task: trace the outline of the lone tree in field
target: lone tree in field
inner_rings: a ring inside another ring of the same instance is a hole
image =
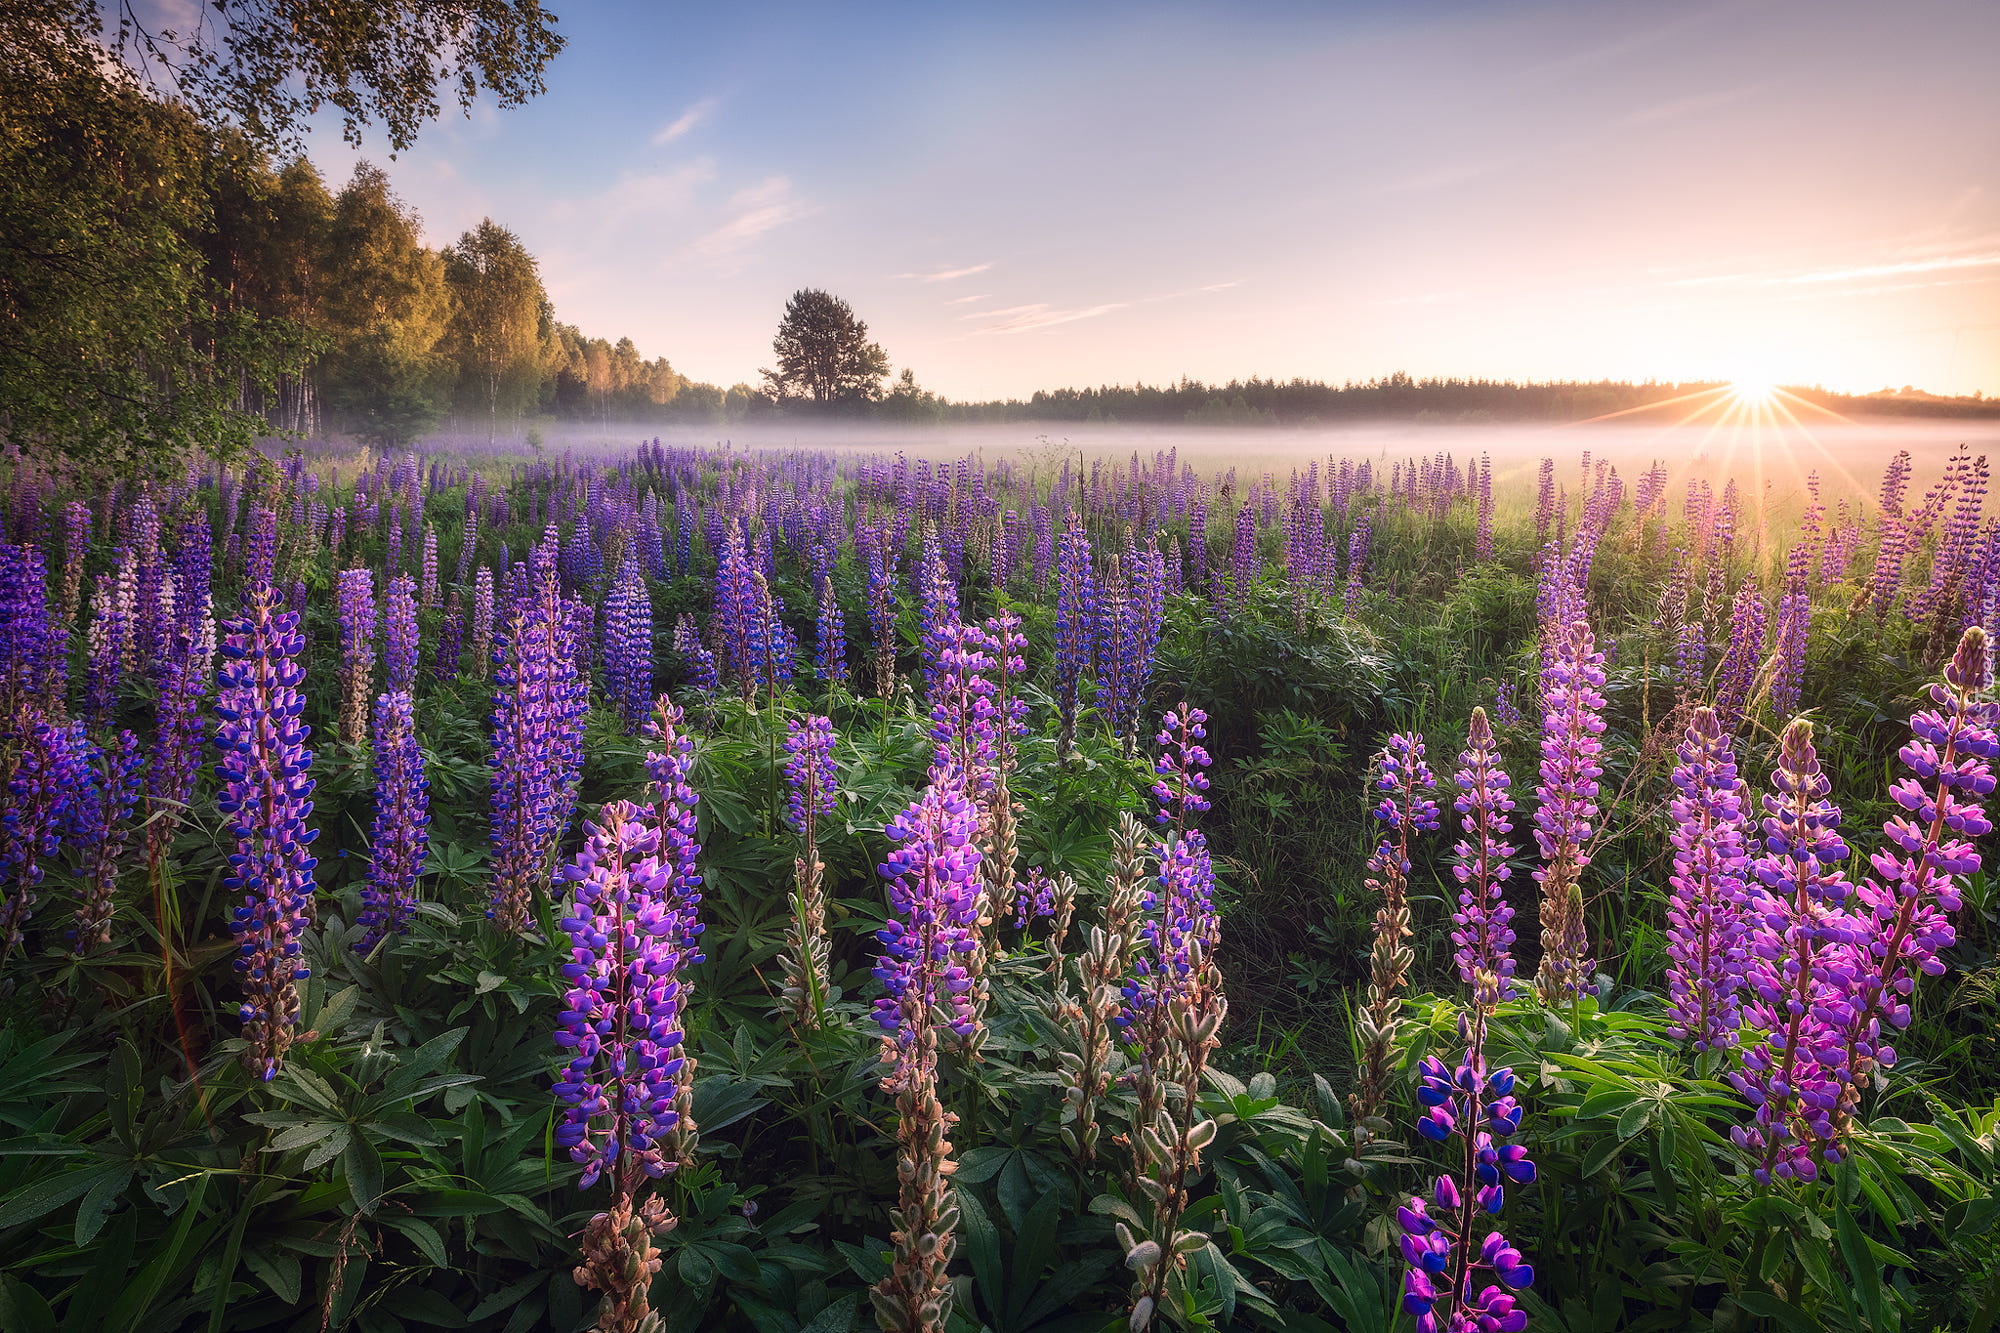
[[[879,343],[868,342],[866,323],[858,319],[844,300],[814,288],[797,291],[788,303],[773,344],[778,370],[762,370],[769,391],[779,397],[808,397],[817,406],[872,401],[881,395],[881,382],[889,370],[888,355]]]

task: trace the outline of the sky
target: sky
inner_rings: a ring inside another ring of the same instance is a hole
[[[537,258],[559,318],[715,384],[755,381],[789,294],[813,286],[845,297],[901,369],[954,400],[1023,397],[1040,387],[1252,376],[1363,379],[1392,372],[1514,379],[1721,379],[2000,395],[2000,99],[1992,89],[2000,7],[1988,3],[1398,4],[625,5],[554,3],[567,44],[547,72],[547,93],[522,108],[449,112],[394,162],[379,135],[352,149],[326,121],[309,138],[310,155],[336,186],[361,156],[382,165],[438,245],[488,216],[514,230]]]

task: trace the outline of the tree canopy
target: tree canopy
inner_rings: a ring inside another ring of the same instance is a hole
[[[802,289],[789,299],[773,345],[778,369],[761,371],[771,393],[780,398],[803,397],[820,407],[876,401],[882,394],[881,380],[889,373],[889,359],[881,344],[868,341],[866,323],[858,319],[846,301],[819,289]]]

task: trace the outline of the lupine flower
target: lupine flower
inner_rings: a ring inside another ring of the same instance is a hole
[[[789,787],[787,823],[801,839],[801,851],[794,861],[796,894],[792,920],[787,933],[787,951],[779,957],[785,974],[784,999],[799,1022],[818,1022],[830,993],[830,953],[825,935],[824,868],[817,851],[818,820],[834,815],[837,776],[833,755],[835,735],[830,718],[816,714],[803,720],[789,719],[784,772]]]
[[[554,852],[573,812],[580,777],[588,684],[578,673],[579,642],[574,608],[560,595],[552,528],[532,553],[530,567],[518,569],[526,591],[509,609],[506,632],[495,637],[495,697],[491,837],[495,846],[493,899],[488,913],[504,930],[521,931],[530,919],[536,893],[548,885]]]
[[[752,660],[752,642],[761,643],[768,629],[769,618],[760,614],[752,570],[746,554],[741,527],[731,524],[717,569],[713,621],[718,648],[717,665],[722,678],[735,681],[747,701],[755,694],[760,664]]]
[[[1743,719],[1764,653],[1766,618],[1763,601],[1754,578],[1746,578],[1739,587],[1732,609],[1729,645],[1717,674],[1715,708],[1725,730],[1734,732]]]
[[[111,943],[111,925],[119,861],[133,828],[131,820],[140,789],[140,772],[145,756],[134,733],[123,729],[103,747],[83,739],[77,726],[75,791],[67,812],[67,835],[81,854],[80,896],[71,933],[73,951],[79,956]]]
[[[1424,1110],[1417,1127],[1422,1138],[1445,1145],[1458,1140],[1458,1158],[1451,1170],[1436,1177],[1427,1196],[1416,1195],[1396,1211],[1406,1263],[1404,1309],[1415,1317],[1418,1333],[1520,1333],[1528,1317],[1507,1291],[1530,1287],[1534,1270],[1496,1228],[1478,1236],[1482,1216],[1497,1215],[1503,1206],[1505,1185],[1533,1183],[1537,1171],[1521,1145],[1497,1143],[1517,1133],[1522,1111],[1512,1095],[1514,1080],[1509,1068],[1488,1071],[1482,1054],[1487,1011],[1475,1001],[1472,1019],[1460,1018],[1460,1035],[1466,1049],[1455,1071],[1433,1056],[1420,1062],[1418,1099]],[[1476,992],[1497,990],[1496,978],[1484,977],[1474,982]],[[1475,1289],[1482,1273],[1491,1273],[1499,1282]]]
[[[1828,970],[1838,944],[1854,939],[1853,923],[1840,908],[1848,887],[1836,865],[1849,851],[1837,832],[1841,812],[1826,798],[1831,786],[1820,768],[1808,719],[1793,719],[1783,734],[1771,792],[1764,797],[1766,850],[1754,860],[1753,919],[1746,959],[1748,1025],[1764,1032],[1763,1040],[1744,1049],[1741,1072],[1729,1074],[1731,1083],[1755,1111],[1752,1126],[1734,1126],[1731,1136],[1752,1158],[1755,1179],[1817,1179],[1818,1160],[1837,1161],[1840,1154],[1833,1120],[1845,1082],[1842,1033],[1851,1011],[1847,986]]]
[[[676,622],[673,641],[674,651],[682,655],[686,661],[690,685],[705,693],[714,693],[720,684],[713,654],[701,642],[691,614],[683,613]]]
[[[237,847],[224,886],[243,896],[232,923],[245,997],[239,1013],[243,1024],[244,1064],[266,1081],[273,1078],[292,1041],[299,1017],[298,982],[311,975],[301,955],[301,938],[310,913],[315,859],[308,850],[319,830],[309,827],[314,781],[306,776],[314,755],[304,746],[311,730],[301,721],[303,669],[293,660],[304,645],[296,612],[278,610],[277,592],[267,583],[252,587],[242,616],[224,625],[222,680],[215,709],[221,720],[214,742],[223,755],[215,770],[224,785],[217,801]]]
[[[1914,972],[1937,976],[1945,970],[1937,955],[1956,940],[1949,916],[1960,908],[1963,879],[1979,871],[1981,860],[1973,840],[1992,831],[1982,800],[1996,788],[1992,762],[2000,755],[2000,707],[1989,698],[1993,683],[1992,649],[1983,628],[1966,628],[1940,684],[1930,686],[1930,707],[1911,716],[1913,739],[1898,755],[1914,776],[1898,780],[1890,794],[1902,811],[1884,824],[1888,843],[1870,857],[1874,874],[1857,887],[1858,912],[1865,913],[1867,957],[1860,958],[1846,1053],[1849,1082],[1842,1103],[1843,1117],[1850,1115],[1861,1083],[1876,1066],[1893,1066],[1897,1054],[1880,1033],[1881,1024],[1898,1031],[1910,1024]]]
[[[1210,803],[1204,794],[1211,784],[1204,771],[1211,759],[1201,742],[1206,736],[1207,713],[1184,702],[1178,710],[1170,710],[1162,717],[1162,728],[1154,740],[1162,747],[1154,769],[1159,776],[1150,790],[1159,807],[1153,818],[1157,824],[1171,827],[1177,833],[1187,827],[1192,816],[1210,809]]]
[[[1544,863],[1533,875],[1541,889],[1542,960],[1536,983],[1544,1003],[1553,1005],[1581,996],[1593,986],[1580,875],[1591,859],[1585,851],[1592,833],[1599,787],[1604,675],[1602,654],[1595,651],[1589,623],[1579,620],[1560,630],[1560,641],[1542,679],[1544,718],[1534,834]]]
[[[206,620],[198,632],[183,624],[175,627],[158,690],[154,744],[147,768],[147,833],[149,857],[156,860],[170,847],[191,798],[199,772],[203,727],[202,713],[214,648],[214,622]]]
[[[1694,711],[1672,777],[1677,792],[1668,809],[1675,823],[1668,917],[1670,1031],[1700,1052],[1730,1047],[1737,1043],[1746,940],[1750,925],[1743,781],[1738,776],[1729,740],[1712,708],[1700,707]]]
[[[7,895],[0,903],[0,965],[24,939],[24,930],[37,900],[35,890],[44,877],[43,861],[59,852],[64,832],[70,825],[76,782],[76,749],[81,740],[81,727],[63,726],[38,718],[12,725],[22,737],[5,780],[6,806],[0,813],[0,887]]]
[[[684,712],[666,696],[661,695],[644,733],[661,747],[648,750],[644,760],[649,778],[644,796],[652,824],[660,830],[661,859],[673,867],[674,875],[670,888],[681,948],[692,951],[704,929],[698,915],[703,879],[696,866],[702,845],[697,840],[696,808],[699,798],[689,783],[694,761],[692,743],[684,731]],[[684,1167],[692,1167],[698,1131],[691,1109],[696,1058],[684,1050],[675,1081],[674,1107],[677,1119],[666,1141],[666,1155]],[[704,961],[698,953],[689,952],[686,967]],[[684,975],[681,982],[684,1003],[692,981]]]
[[[896,559],[899,550],[890,544],[887,532],[866,534],[862,543],[868,566],[867,588],[870,629],[875,643],[878,697],[888,699],[895,689],[895,589],[897,580]]]
[[[51,623],[47,603],[46,568],[42,551],[34,544],[0,544],[0,725],[21,716],[23,705],[32,700],[45,702],[60,695],[66,652]]]
[[[564,876],[576,887],[561,926],[569,933],[571,959],[561,970],[570,987],[553,1039],[572,1055],[553,1087],[564,1109],[554,1139],[584,1169],[578,1187],[587,1189],[608,1171],[616,1194],[612,1207],[592,1218],[583,1238],[578,1284],[606,1292],[599,1325],[623,1328],[653,1327],[649,1301],[650,1279],[661,1263],[652,1238],[675,1225],[656,1192],[637,1204],[634,1197],[644,1177],[660,1178],[680,1164],[669,1149],[680,1126],[679,1075],[686,1060],[680,1020],[687,1002],[680,973],[699,961],[694,901],[674,892],[690,871],[662,851],[661,829],[630,801],[613,800],[602,811],[603,824],[587,824],[586,844]]]
[[[388,585],[384,621],[384,656],[387,690],[392,693],[414,693],[420,647],[414,582],[407,574],[391,577]]]
[[[475,572],[471,649],[474,674],[482,679],[485,675],[492,656],[495,604],[493,570],[481,565]]]
[[[132,561],[122,550],[114,556],[114,570],[98,578],[92,601],[92,619],[88,634],[88,655],[83,713],[94,721],[104,718],[113,706],[122,674],[132,658]]]
[[[1090,544],[1079,523],[1072,520],[1062,539],[1058,569],[1058,590],[1055,625],[1055,690],[1060,726],[1056,749],[1057,763],[1062,763],[1074,738],[1079,685],[1092,653],[1092,628],[1098,617],[1098,592],[1091,564]]]
[[[844,620],[829,574],[822,573],[818,581],[815,633],[815,677],[823,681],[844,683],[847,675]]]
[[[374,818],[370,833],[371,865],[362,890],[363,908],[355,920],[367,930],[358,950],[365,956],[388,935],[405,935],[415,911],[417,881],[428,855],[428,782],[415,732],[412,702],[407,692],[380,694],[375,703],[373,720]]]
[[[1132,1117],[1133,1170],[1153,1208],[1147,1236],[1136,1236],[1120,1222],[1116,1233],[1128,1267],[1135,1272],[1130,1328],[1142,1330],[1150,1323],[1183,1256],[1201,1243],[1201,1233],[1181,1231],[1186,1183],[1198,1169],[1201,1151],[1214,1139],[1216,1124],[1204,1118],[1187,1090],[1198,1087],[1228,1009],[1214,955],[1221,933],[1213,898],[1213,865],[1202,831],[1177,825],[1155,849],[1159,861],[1158,892],[1142,895],[1140,939],[1117,1019],[1131,1050],[1133,1087],[1137,1100]],[[1189,735],[1163,731],[1161,743],[1181,742],[1176,764],[1183,769],[1197,769],[1205,756]],[[1197,714],[1183,703],[1182,710],[1191,719]],[[1183,814],[1192,805],[1175,800]]]
[[[1461,818],[1462,837],[1455,845],[1454,876],[1461,885],[1452,935],[1461,978],[1470,986],[1480,977],[1491,977],[1496,990],[1475,998],[1485,1008],[1513,997],[1516,965],[1510,951],[1515,936],[1510,924],[1515,910],[1504,900],[1504,885],[1511,872],[1507,864],[1515,849],[1505,839],[1513,827],[1507,816],[1515,806],[1509,794],[1510,779],[1499,764],[1492,731],[1482,708],[1474,708],[1468,727],[1467,749],[1459,755],[1460,768],[1454,778],[1459,794],[1454,806]]]
[[[650,599],[635,558],[628,555],[621,566],[619,578],[605,601],[604,671],[606,691],[624,720],[628,734],[634,733],[646,718],[652,703],[652,656],[653,626]]]
[[[963,776],[950,769],[936,773],[920,799],[889,824],[886,832],[895,849],[878,869],[888,883],[892,916],[877,936],[884,949],[874,974],[887,993],[874,1006],[882,1032],[882,1087],[896,1098],[899,1206],[892,1215],[893,1266],[870,1294],[884,1327],[930,1333],[946,1328],[953,1291],[945,1273],[955,1250],[949,1131],[956,1120],[937,1097],[938,1018],[961,1037],[971,1033],[970,979],[961,960],[975,948],[980,896],[976,807],[965,794]]]
[[[929,670],[929,712],[936,749],[934,763],[938,769],[955,768],[962,776],[969,796],[981,799],[993,788],[996,732],[995,687],[991,678],[997,667],[984,630],[952,619],[934,635],[936,660]]]
[[[1415,956],[1406,942],[1410,933],[1407,885],[1411,836],[1439,828],[1439,807],[1429,794],[1436,786],[1435,777],[1425,760],[1422,735],[1394,733],[1376,761],[1378,774],[1373,785],[1384,794],[1373,814],[1389,828],[1391,836],[1382,839],[1368,864],[1370,876],[1366,884],[1382,896],[1373,924],[1370,983],[1357,1024],[1362,1045],[1362,1065],[1358,1090],[1349,1097],[1357,1121],[1375,1119],[1387,1094],[1395,1030],[1400,1017],[1402,985]]]
[[[342,738],[351,745],[362,742],[373,680],[376,614],[371,569],[355,568],[340,571],[337,577],[337,607],[342,648],[341,669],[342,699],[340,721]]]

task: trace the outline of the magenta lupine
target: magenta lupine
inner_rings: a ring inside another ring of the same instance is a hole
[[[1179,708],[1163,714],[1161,731],[1154,738],[1162,749],[1154,767],[1158,776],[1150,790],[1158,806],[1153,817],[1157,824],[1170,827],[1177,834],[1188,828],[1191,817],[1211,808],[1206,795],[1211,782],[1203,770],[1210,764],[1210,756],[1200,742],[1206,738],[1207,713],[1183,701]]]
[[[1475,708],[1468,725],[1467,747],[1459,756],[1460,767],[1454,778],[1459,794],[1453,806],[1460,816],[1462,836],[1454,847],[1453,875],[1461,886],[1458,911],[1453,914],[1455,955],[1462,980],[1476,988],[1475,1002],[1486,1008],[1513,997],[1516,965],[1510,950],[1516,936],[1510,925],[1515,910],[1505,902],[1504,886],[1511,873],[1507,863],[1515,849],[1505,838],[1513,830],[1508,815],[1515,807],[1509,793],[1510,779],[1498,761],[1493,733],[1483,708]],[[1480,978],[1491,978],[1492,993],[1476,993]]]
[[[509,608],[505,629],[495,638],[495,695],[491,838],[495,848],[493,897],[488,913],[504,930],[524,931],[532,917],[536,896],[549,885],[555,848],[575,809],[589,687],[578,671],[577,616],[559,590],[552,528],[523,570],[525,591]]]
[[[375,662],[374,638],[376,619],[372,571],[366,568],[342,569],[337,576],[337,609],[341,640],[341,736],[348,744],[359,745],[364,738]]]
[[[1544,865],[1532,873],[1541,889],[1542,958],[1536,985],[1544,1004],[1554,1005],[1578,998],[1592,989],[1592,961],[1589,956],[1581,876],[1590,860],[1587,850],[1597,812],[1602,742],[1605,674],[1602,653],[1596,651],[1588,622],[1578,620],[1559,630],[1560,639],[1542,679],[1543,731],[1534,833]]]
[[[1794,718],[1783,734],[1771,792],[1763,796],[1765,851],[1753,860],[1752,925],[1746,949],[1746,1026],[1763,1034],[1761,1041],[1744,1046],[1741,1071],[1729,1076],[1732,1084],[1754,1110],[1752,1125],[1732,1128],[1733,1140],[1751,1156],[1755,1179],[1817,1179],[1820,1161],[1838,1161],[1840,1154],[1834,1120],[1845,1084],[1843,1033],[1849,1008],[1848,987],[1829,965],[1839,963],[1838,945],[1854,940],[1857,924],[1840,908],[1848,887],[1837,865],[1849,852],[1838,832],[1841,812],[1826,798],[1830,788],[1813,747],[1811,722]]]
[[[694,761],[692,740],[684,733],[685,713],[664,694],[660,696],[644,733],[661,748],[649,748],[644,759],[648,775],[644,801],[652,824],[660,830],[660,858],[675,869],[670,888],[681,948],[692,950],[704,929],[698,915],[703,879],[696,866],[702,845],[697,840],[696,807],[700,798],[689,783]],[[696,1059],[685,1050],[676,1076],[674,1107],[677,1118],[667,1142],[668,1156],[684,1167],[692,1167],[699,1132],[691,1112]],[[692,979],[682,977],[684,1001]],[[690,964],[702,961],[698,955],[690,955]]]
[[[76,790],[68,808],[67,835],[80,854],[79,897],[70,934],[72,951],[79,957],[112,942],[111,928],[120,860],[133,829],[132,816],[140,790],[140,770],[146,758],[134,733],[124,729],[101,746],[78,737],[76,745]]]
[[[420,646],[414,581],[407,575],[397,575],[389,579],[383,623],[383,655],[386,674],[386,690],[391,693],[414,693]]]
[[[250,589],[243,615],[224,624],[221,677],[216,712],[221,721],[214,741],[222,756],[215,769],[223,785],[217,800],[236,848],[224,886],[242,897],[231,924],[238,954],[234,965],[242,979],[243,1064],[266,1082],[274,1077],[294,1038],[299,1019],[297,983],[311,975],[301,954],[302,936],[310,917],[316,860],[308,850],[318,831],[306,825],[312,814],[314,780],[307,776],[314,754],[304,746],[311,729],[301,721],[303,669],[293,660],[304,645],[296,612],[279,610],[279,594],[266,582]]]
[[[662,847],[661,828],[631,801],[613,800],[601,811],[602,824],[588,823],[585,847],[563,873],[574,889],[561,924],[569,936],[570,960],[561,970],[569,987],[553,1040],[571,1056],[552,1088],[563,1109],[554,1140],[583,1170],[578,1187],[588,1189],[608,1172],[614,1192],[613,1204],[585,1226],[577,1284],[605,1292],[597,1326],[623,1330],[657,1327],[648,1303],[652,1276],[661,1263],[653,1239],[675,1225],[658,1193],[636,1198],[645,1178],[660,1178],[680,1165],[672,1147],[681,1127],[680,1076],[686,1060],[681,1019],[687,1003],[681,972],[700,962],[694,897],[677,891],[692,871]]]
[[[1966,628],[1940,683],[1929,688],[1931,706],[1911,716],[1912,740],[1898,755],[1914,776],[1898,780],[1890,794],[1902,811],[1884,823],[1887,843],[1871,856],[1872,874],[1856,888],[1857,912],[1865,917],[1865,956],[1857,959],[1854,1013],[1847,1042],[1847,1083],[1840,1118],[1851,1117],[1861,1084],[1877,1066],[1892,1066],[1897,1056],[1879,1029],[1902,1030],[1910,1022],[1915,973],[1936,976],[1945,970],[1937,955],[1956,940],[1949,916],[1960,908],[1963,879],[1980,871],[1981,859],[1973,840],[1992,831],[1982,801],[1995,790],[1994,760],[2000,757],[2000,707],[1989,698],[1993,685],[1992,648],[1983,628]]]
[[[387,936],[407,934],[417,901],[416,885],[428,855],[429,788],[417,739],[411,698],[406,692],[380,694],[375,702],[373,716],[374,819],[370,830],[371,864],[362,889],[362,909],[355,921],[366,930],[358,951],[365,956]]]
[[[835,814],[837,775],[833,754],[835,734],[830,718],[815,714],[802,720],[789,718],[784,771],[788,786],[787,823],[799,837],[801,850],[794,862],[795,893],[786,953],[779,955],[786,982],[781,996],[798,1022],[817,1024],[821,1019],[830,994],[830,951],[825,932],[824,865],[818,854],[818,822]]]
[[[1433,1056],[1420,1062],[1418,1099],[1424,1110],[1417,1127],[1422,1138],[1449,1146],[1455,1138],[1460,1152],[1452,1170],[1435,1177],[1428,1196],[1416,1195],[1396,1211],[1406,1270],[1403,1305],[1423,1333],[1521,1333],[1528,1316],[1509,1293],[1532,1285],[1533,1269],[1497,1228],[1478,1235],[1482,1216],[1496,1216],[1503,1206],[1505,1186],[1532,1184],[1537,1172],[1521,1144],[1495,1143],[1518,1133],[1522,1111],[1512,1094],[1515,1083],[1509,1068],[1488,1071],[1483,1054],[1487,1011],[1475,1002],[1470,1022],[1462,1014],[1458,1026],[1465,1051],[1455,1071]],[[1497,983],[1485,978],[1474,987],[1490,989]],[[1489,1273],[1499,1282],[1481,1285],[1481,1275]]]
[[[1422,735],[1396,733],[1376,758],[1375,788],[1384,794],[1373,813],[1389,830],[1368,862],[1367,886],[1381,896],[1374,922],[1369,986],[1356,1022],[1362,1053],[1358,1088],[1348,1099],[1357,1122],[1375,1121],[1387,1096],[1404,981],[1415,956],[1409,946],[1410,920],[1407,891],[1412,836],[1439,828],[1439,808],[1431,795],[1437,783],[1425,757]]]
[[[1668,809],[1675,824],[1668,922],[1670,1032],[1701,1053],[1736,1045],[1744,980],[1744,953],[1750,924],[1744,783],[1738,774],[1729,740],[1712,708],[1696,707],[1678,752],[1680,762],[1671,775],[1676,791]]]
[[[635,557],[628,555],[622,563],[618,579],[604,602],[604,680],[606,692],[623,719],[627,734],[634,734],[647,717],[653,702],[653,673],[652,666],[653,624],[650,598]]]
[[[938,1022],[963,1038],[972,1032],[971,979],[962,961],[975,949],[980,900],[978,814],[957,771],[935,772],[921,797],[888,825],[887,834],[895,849],[878,869],[887,883],[892,914],[877,938],[884,948],[873,974],[887,992],[873,1007],[884,1034],[881,1045],[882,1088],[896,1098],[899,1205],[891,1214],[894,1264],[870,1293],[882,1327],[907,1333],[942,1333],[954,1292],[945,1272],[955,1251],[952,1146],[947,1136],[957,1117],[944,1108],[937,1095]]]

